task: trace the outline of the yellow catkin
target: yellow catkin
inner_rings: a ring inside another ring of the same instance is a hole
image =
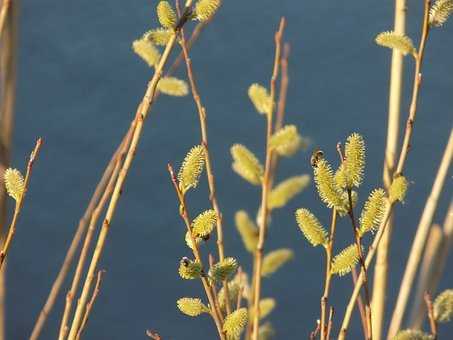
[[[348,138],[345,145],[345,159],[339,168],[335,175],[336,184],[343,188],[347,188],[358,187],[362,183],[365,164],[365,144],[362,136],[356,133],[352,133]]]
[[[449,289],[442,292],[435,300],[433,306],[434,312],[434,316],[437,321],[443,323],[451,321],[453,318],[453,289]]]
[[[180,261],[180,265],[178,271],[181,278],[188,280],[200,278],[202,272],[202,268],[201,264],[197,261],[193,261],[186,258],[184,258]]]
[[[186,96],[188,93],[188,86],[186,82],[177,78],[173,77],[162,77],[159,81],[157,87],[158,90],[163,93],[167,95],[180,97],[181,96]]]
[[[24,192],[24,178],[18,169],[7,168],[4,174],[4,181],[6,190],[9,196],[11,196],[17,202],[19,202]]]
[[[253,253],[256,249],[258,241],[258,229],[255,224],[250,218],[246,211],[240,210],[235,215],[235,221],[236,227],[240,235],[245,247],[249,252]]]
[[[240,292],[240,287],[238,283],[234,281],[230,281],[229,283],[228,281],[228,294],[230,302],[230,306],[236,304],[238,296]],[[226,295],[224,286],[222,286],[218,293],[218,298],[220,307],[224,312],[226,309]]]
[[[255,83],[249,87],[248,94],[250,99],[258,112],[262,114],[267,114],[270,112],[272,105],[272,101],[269,93],[267,89],[263,86],[259,84]]]
[[[322,201],[330,208],[334,207],[340,209],[344,207],[344,203],[343,192],[338,186],[334,178],[333,172],[329,163],[324,159],[320,159],[317,163],[316,167],[314,167],[314,178],[319,195]]]
[[[192,231],[194,236],[199,237],[205,237],[209,235],[212,231],[216,225],[217,217],[216,212],[211,209],[205,211],[197,216],[194,220],[192,224]]]
[[[393,181],[389,189],[389,199],[391,203],[394,203],[398,201],[403,202],[407,192],[408,187],[408,183],[407,179],[403,176],[397,176]]]
[[[279,269],[286,263],[294,257],[293,250],[284,248],[283,249],[279,249],[271,252],[266,255],[263,260],[262,269],[262,276],[269,276],[274,273]]]
[[[165,46],[168,42],[170,38],[173,33],[171,30],[162,28],[159,28],[148,31],[143,37],[150,41],[156,45],[161,46]]]
[[[407,330],[402,330],[397,333],[395,337],[394,336],[392,340],[434,340],[434,337],[422,331],[418,330],[406,329]]]
[[[165,1],[160,1],[158,5],[157,6],[157,13],[158,19],[161,25],[166,28],[171,28],[175,27],[177,18],[176,14],[169,2]]]
[[[195,16],[197,20],[201,21],[205,21],[209,20],[213,16],[220,6],[222,1],[218,0],[199,0],[195,5]]]
[[[437,0],[432,6],[430,10],[430,15],[429,20],[431,25],[439,27],[443,25],[453,13],[453,0]]]
[[[275,299],[271,298],[265,298],[260,300],[259,304],[260,316],[259,314],[260,320],[265,318],[272,312],[276,305],[276,303]],[[250,310],[249,318],[253,320],[254,311],[252,307]]]
[[[248,320],[248,313],[246,308],[241,308],[236,310],[230,314],[226,317],[223,326],[223,330],[226,334],[228,339],[235,339],[239,338],[242,332],[247,324]]]
[[[355,244],[353,244],[342,250],[339,254],[335,256],[332,262],[331,272],[340,276],[342,276],[350,272],[351,272],[352,268],[357,264],[359,259],[359,255],[357,247]]]
[[[237,260],[231,257],[227,257],[213,265],[210,269],[209,274],[210,278],[217,282],[223,281],[229,278],[236,270],[238,266]]]
[[[287,203],[306,188],[310,182],[310,175],[301,175],[288,178],[280,183],[270,192],[268,200],[268,207],[271,209],[284,207]]]
[[[307,209],[301,208],[296,211],[296,220],[299,227],[302,232],[306,238],[313,246],[322,245],[326,245],[328,241],[328,236],[326,231],[321,224],[317,218]]]
[[[189,188],[194,188],[198,185],[199,178],[204,168],[205,158],[204,147],[200,145],[194,147],[189,151],[184,160],[178,174],[178,179],[181,192],[186,192]]]
[[[231,148],[231,153],[233,160],[232,169],[243,178],[249,182],[254,185],[260,185],[262,181],[263,173],[264,172],[263,167],[255,155],[243,145],[239,144],[234,144]]]
[[[195,317],[203,313],[208,313],[209,309],[202,303],[201,299],[197,298],[191,298],[186,297],[179,299],[177,302],[177,306],[181,312],[189,316]]]
[[[270,148],[276,151],[280,156],[284,156],[288,157],[294,155],[302,146],[302,138],[299,133],[295,125],[287,125],[282,128],[273,134],[269,142]]]
[[[360,219],[360,224],[359,233],[362,237],[367,232],[376,230],[380,225],[382,221],[384,214],[386,206],[386,202],[385,191],[382,189],[374,189],[371,193],[363,208]]]
[[[140,40],[135,40],[132,45],[133,51],[143,60],[151,67],[153,67],[157,65],[161,57],[159,50],[155,46],[152,42],[145,38],[138,39]]]
[[[415,54],[416,52],[415,48],[411,39],[404,35],[396,33],[392,31],[386,31],[388,32],[383,32],[377,35],[375,39],[376,43],[381,46],[399,50],[403,55],[411,54]]]
[[[186,244],[190,249],[194,250],[193,243],[192,244],[192,239],[189,232],[186,232],[185,236],[185,240]],[[198,246],[202,240],[201,238],[195,237],[195,241]]]
[[[259,334],[258,338],[261,340],[270,340],[274,338],[275,338],[275,331],[271,323],[270,322],[266,322],[260,326],[259,329]]]

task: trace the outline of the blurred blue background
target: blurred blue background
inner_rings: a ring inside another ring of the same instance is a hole
[[[156,0],[119,1],[80,1],[22,0],[21,4],[19,46],[17,115],[14,136],[14,166],[22,168],[37,135],[45,139],[9,259],[7,309],[7,339],[27,339],[60,266],[77,224],[106,163],[127,129],[152,71],[131,52],[131,42],[157,23],[154,11]],[[335,1],[252,0],[246,2],[226,1],[213,22],[202,34],[191,54],[202,97],[207,108],[211,149],[218,186],[218,196],[225,219],[226,253],[237,255],[245,268],[250,269],[250,258],[244,250],[233,223],[234,211],[245,209],[255,216],[260,192],[232,173],[229,147],[235,142],[244,143],[263,158],[265,122],[254,110],[247,97],[247,88],[252,82],[268,83],[273,61],[273,38],[280,16],[288,18],[285,40],[291,44],[290,75],[287,121],[298,125],[302,133],[323,149],[330,160],[336,161],[335,144],[356,130],[364,135],[368,144],[368,160],[365,185],[359,190],[363,199],[372,188],[380,185],[385,141],[390,51],[374,45],[375,34],[393,27],[393,1],[354,1],[347,3]],[[203,296],[199,283],[180,280],[177,271],[179,258],[190,255],[184,243],[184,226],[179,218],[175,196],[166,171],[167,161],[179,165],[188,149],[199,141],[198,117],[191,98],[172,98],[161,96],[147,120],[143,137],[116,214],[100,266],[107,272],[86,333],[86,339],[145,339],[145,328],[157,329],[165,340],[212,339],[216,337],[215,328],[208,317],[190,319],[176,310],[175,301],[182,296]],[[453,99],[453,23],[451,19],[444,28],[433,31],[428,46],[423,86],[412,151],[405,169],[412,183],[405,205],[398,207],[396,229],[392,250],[391,277],[388,294],[392,306],[417,224],[452,125]],[[271,317],[279,339],[305,339],[318,318],[324,263],[321,250],[309,246],[297,228],[293,216],[294,209],[303,206],[309,208],[327,225],[330,216],[311,186],[284,209],[275,212],[266,245],[268,250],[284,247],[294,248],[296,258],[273,277],[264,281],[263,296],[276,297],[278,305]],[[336,331],[352,288],[350,277],[334,278],[331,303],[336,307]],[[278,179],[310,171],[308,151],[279,164]],[[408,12],[408,34],[418,42],[422,1],[410,1]],[[64,302],[65,286],[41,338],[55,340]],[[193,215],[209,206],[207,188],[205,184],[188,196]],[[442,222],[452,194],[451,172],[434,221]],[[412,62],[407,58],[403,114],[405,118],[412,79]],[[344,221],[340,225],[338,247],[347,245],[351,227]],[[441,282],[441,288],[453,287],[453,274],[449,270]],[[361,338],[360,326],[355,315],[350,339]],[[180,68],[176,75],[185,78],[185,68]],[[453,327],[441,326],[444,335]]]

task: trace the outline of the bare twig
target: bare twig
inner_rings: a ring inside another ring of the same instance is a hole
[[[78,288],[87,256],[96,227],[100,215],[112,193],[120,169],[126,152],[129,145],[132,134],[130,134],[128,140],[125,140],[123,144],[122,149],[115,161],[116,163],[107,185],[101,198],[93,211],[85,237],[84,243],[81,250],[79,258],[70,288],[66,296],[66,301],[59,332],[59,340],[65,340],[68,330],[68,323],[73,300]]]
[[[162,340],[161,336],[155,331],[151,330],[146,330],[146,335],[150,338],[154,340]]]
[[[105,270],[99,270],[97,276],[97,280],[90,300],[87,305],[83,319],[79,330],[77,336],[77,340],[79,340],[85,328],[88,321],[89,316],[100,291],[100,288],[103,276],[105,274]]]
[[[24,190],[16,203],[13,217],[4,243],[0,252],[0,271],[5,260],[11,245],[13,239],[15,234],[17,222],[19,217],[28,188],[30,179],[32,172],[34,163],[39,153],[42,144],[42,140],[43,139],[39,138],[36,143],[35,147],[31,153],[27,166],[26,175],[24,181]]]
[[[266,238],[268,218],[269,213],[268,208],[268,197],[270,190],[271,168],[273,153],[269,146],[269,141],[273,132],[273,126],[274,104],[276,92],[276,83],[278,76],[281,57],[281,43],[283,32],[285,25],[285,20],[283,17],[280,22],[279,28],[275,36],[275,55],[273,71],[270,84],[270,99],[271,103],[269,111],[266,116],[267,120],[266,143],[266,159],[264,172],[264,176],[262,184],[261,207],[259,226],[259,237],[256,252],[256,263],[254,275],[253,302],[252,338],[252,340],[258,340],[259,326],[259,317],[260,315],[259,304],[261,292],[261,279],[262,263],[264,248],[264,243]]]
[[[426,282],[419,282],[419,288],[416,290],[424,289],[424,291],[428,291],[434,294],[437,290],[438,285],[445,268],[450,249],[453,243],[453,201],[451,201],[443,223],[442,236],[441,234],[442,241],[436,255],[432,259],[430,263],[425,266],[429,268],[429,273],[423,276],[426,277]],[[425,311],[424,304],[420,304],[420,308],[414,310],[411,319],[411,328],[420,328],[423,322],[425,315]]]
[[[1,38],[5,24],[8,12],[10,7],[11,1],[12,0],[3,0],[1,5],[0,12],[0,38]]]
[[[327,334],[329,333],[328,328],[328,324],[326,324],[326,316],[328,301],[330,290],[330,286],[332,274],[331,269],[332,262],[333,256],[333,247],[334,243],[337,220],[337,213],[336,209],[332,209],[332,218],[328,246],[325,248],[326,254],[325,279],[324,284],[324,291],[320,303],[321,307],[320,328],[320,336],[321,340],[325,340],[328,339]]]
[[[402,320],[404,315],[414,279],[416,275],[423,252],[427,238],[437,206],[438,201],[448,174],[448,170],[453,159],[453,128],[450,133],[449,140],[444,152],[432,189],[425,206],[417,230],[408,258],[404,275],[401,284],[388,335],[390,340],[400,328]]]
[[[425,291],[424,298],[428,313],[428,317],[430,325],[431,331],[432,337],[433,335],[433,340],[437,340],[437,323],[434,316],[433,305],[431,297],[429,293]]]
[[[329,311],[329,315],[327,327],[326,340],[329,340],[331,336],[331,332],[333,324],[334,310],[335,309],[331,306]]]
[[[403,87],[403,75],[404,57],[401,52],[395,49],[392,53],[389,92],[388,122],[387,127],[387,137],[383,170],[383,178],[384,188],[388,190],[392,181],[394,171],[396,166],[398,147],[400,123],[401,99],[401,95]],[[389,259],[389,252],[393,227],[393,217],[391,216],[385,232],[378,248],[376,262],[374,272],[374,277],[372,295],[372,308],[373,314],[372,321],[373,335],[375,340],[380,340],[382,337],[382,331],[385,314],[385,303],[388,281]],[[406,12],[407,14],[406,0],[395,0],[394,21],[394,33],[405,35],[406,30]]]

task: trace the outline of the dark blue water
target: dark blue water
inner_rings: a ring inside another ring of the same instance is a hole
[[[14,165],[21,168],[37,136],[43,136],[45,141],[9,259],[8,298],[8,340],[27,338],[59,268],[78,221],[111,154],[127,128],[152,72],[131,52],[131,42],[157,23],[153,12],[156,1],[77,1],[23,0],[21,8],[17,117],[14,138]],[[225,218],[226,254],[236,254],[245,268],[250,269],[250,261],[232,224],[235,210],[246,209],[255,215],[260,192],[236,176],[231,170],[229,148],[233,142],[242,142],[263,157],[264,121],[253,109],[246,95],[247,87],[254,82],[268,83],[273,56],[273,34],[282,15],[287,17],[286,40],[291,43],[290,82],[287,120],[298,125],[302,133],[324,149],[328,158],[336,159],[335,144],[354,131],[362,133],[368,142],[368,160],[366,182],[360,191],[363,199],[370,189],[380,184],[385,133],[390,51],[374,46],[373,39],[377,33],[391,28],[393,20],[393,1],[355,1],[349,2],[327,1],[254,0],[245,2],[227,1],[214,21],[197,42],[192,55],[201,93],[208,111],[211,148],[218,185],[218,196]],[[165,339],[215,339],[213,323],[206,317],[191,319],[179,313],[174,303],[181,296],[202,296],[200,283],[180,280],[176,271],[180,257],[189,255],[183,241],[184,227],[179,218],[176,201],[166,170],[167,162],[179,163],[188,149],[198,142],[199,131],[196,111],[190,98],[179,99],[161,97],[153,109],[115,217],[100,267],[107,270],[100,295],[89,323],[86,339],[145,339],[144,332],[147,328],[158,329]],[[413,183],[405,204],[398,209],[392,256],[389,298],[394,300],[411,242],[452,124],[453,58],[453,21],[434,32],[428,46],[424,81],[412,152],[407,163],[407,175]],[[319,313],[319,298],[322,289],[323,261],[321,250],[311,248],[297,229],[293,216],[294,209],[303,206],[312,210],[327,224],[329,215],[311,187],[285,208],[275,213],[267,244],[268,248],[291,247],[296,253],[295,259],[275,276],[264,281],[263,295],[277,298],[278,305],[271,319],[278,333],[277,339],[303,339],[312,328]],[[336,324],[340,323],[351,289],[350,279],[346,277],[333,281],[332,303],[337,309]],[[300,153],[294,159],[281,161],[278,177],[310,172],[308,153]],[[64,300],[62,293],[41,339],[55,339]],[[417,41],[422,2],[409,2],[409,33]],[[208,207],[206,184],[188,197],[193,214]],[[442,222],[452,192],[450,175],[434,221]],[[412,66],[408,61],[404,108],[406,113]],[[345,222],[338,227],[341,240],[349,237],[350,227]],[[440,288],[453,286],[453,274],[447,271]],[[360,329],[356,321],[351,331],[351,339],[360,338]]]

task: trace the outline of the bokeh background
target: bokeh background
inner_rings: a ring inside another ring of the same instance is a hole
[[[145,31],[157,25],[154,10],[157,0],[62,1],[46,0],[22,0],[20,6],[19,71],[16,125],[14,135],[14,166],[21,168],[38,135],[45,139],[9,259],[7,309],[7,339],[27,339],[58,271],[79,219],[106,164],[128,126],[152,72],[131,50],[131,42]],[[207,107],[211,149],[218,186],[218,196],[225,219],[226,252],[237,256],[246,269],[250,269],[250,258],[244,250],[233,223],[234,211],[245,209],[255,216],[260,192],[232,172],[229,148],[234,142],[244,143],[263,158],[265,121],[254,110],[247,97],[247,88],[252,82],[269,83],[273,57],[273,35],[281,15],[288,19],[285,40],[291,44],[290,75],[287,121],[296,124],[332,161],[336,160],[335,145],[354,130],[364,135],[368,143],[368,160],[365,185],[359,190],[363,199],[372,188],[380,185],[385,141],[390,52],[374,45],[373,37],[393,26],[393,1],[337,1],[252,0],[248,1],[226,1],[213,22],[202,34],[191,53],[202,97]],[[177,271],[179,258],[190,255],[183,241],[184,227],[179,218],[175,196],[166,171],[167,161],[179,165],[187,150],[199,141],[198,117],[191,98],[172,98],[161,96],[150,114],[141,143],[116,214],[100,266],[107,272],[86,333],[86,339],[145,339],[145,328],[157,329],[165,340],[212,339],[216,336],[212,321],[206,317],[191,319],[177,311],[174,301],[183,296],[203,296],[199,283],[180,280]],[[423,87],[413,144],[406,172],[412,183],[409,194],[403,207],[398,207],[392,254],[389,301],[394,301],[411,242],[452,124],[453,100],[453,21],[434,31],[428,45]],[[271,318],[280,340],[306,338],[318,315],[324,264],[321,251],[310,247],[296,227],[292,212],[300,206],[308,207],[328,224],[329,214],[311,186],[284,209],[274,212],[266,249],[289,247],[295,250],[295,259],[273,277],[264,281],[263,295],[277,298],[278,305]],[[350,277],[334,278],[331,302],[337,308],[336,323],[340,323],[352,286]],[[278,178],[311,172],[307,151],[279,164]],[[422,1],[410,1],[408,11],[409,35],[418,41]],[[65,298],[62,293],[41,339],[55,339]],[[208,207],[207,187],[203,184],[188,197],[193,214]],[[434,221],[442,223],[452,192],[451,172]],[[405,86],[404,117],[407,111],[413,63],[408,58]],[[344,221],[340,226],[338,247],[347,244],[351,228]],[[453,273],[448,269],[441,283],[441,289],[453,286]],[[357,339],[362,336],[356,316],[349,338]],[[452,326],[440,326],[446,340],[453,330]],[[185,77],[185,68],[180,68],[178,76]]]

